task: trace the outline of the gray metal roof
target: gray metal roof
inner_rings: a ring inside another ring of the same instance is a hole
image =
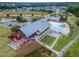
[[[51,16],[50,19],[54,20],[58,20],[59,21],[60,20],[60,16]]]
[[[20,30],[28,37],[34,33],[38,31],[41,32],[42,32],[51,25],[46,21],[44,20],[40,20],[38,21],[37,21],[28,25],[21,27]]]
[[[7,26],[12,25],[12,26],[16,24],[15,22],[11,22],[10,20],[6,20],[6,21],[2,23]]]

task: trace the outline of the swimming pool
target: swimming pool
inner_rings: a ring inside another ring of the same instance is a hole
[[[52,22],[48,22],[51,24],[51,28],[50,26],[51,30],[52,30],[56,32],[60,32],[65,28],[65,24],[64,23],[60,23]]]

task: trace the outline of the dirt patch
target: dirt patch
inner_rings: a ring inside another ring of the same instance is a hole
[[[5,46],[8,45],[4,42],[0,42],[0,46]]]
[[[25,11],[19,12],[18,11],[16,12],[6,11],[8,12],[0,12],[0,14],[33,14],[31,13],[38,14],[49,14],[46,12],[34,12],[30,11],[30,12]]]
[[[23,48],[18,49],[16,52],[16,56],[23,56],[28,54],[32,52],[41,47],[42,47],[38,42],[34,41],[31,43],[26,43],[26,44],[21,47]]]

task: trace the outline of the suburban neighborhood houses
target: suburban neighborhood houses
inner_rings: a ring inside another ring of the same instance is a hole
[[[53,3],[10,3],[6,2],[8,3],[1,3],[0,6],[0,56],[6,56],[10,57],[13,56],[13,57],[17,56],[30,57],[30,56],[37,57],[56,57],[71,56],[79,56],[78,51],[79,45],[78,47],[79,42],[78,44],[79,36],[79,18],[77,13],[78,13],[77,11],[79,10],[78,7],[79,9],[79,7],[71,6],[72,5],[74,4],[72,2],[70,6],[70,4],[71,3],[64,3],[64,2],[60,4],[59,2],[58,4],[56,3],[51,2]],[[78,9],[76,12],[75,9],[76,9]],[[76,54],[74,55],[74,53],[78,53]],[[75,10],[73,11],[73,8]],[[74,12],[70,12],[72,11]]]

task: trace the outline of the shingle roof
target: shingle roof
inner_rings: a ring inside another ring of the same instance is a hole
[[[38,21],[37,21],[31,24],[21,27],[20,30],[28,37],[34,33],[38,31],[41,32],[42,32],[51,25],[46,21],[44,20],[40,20]]]

